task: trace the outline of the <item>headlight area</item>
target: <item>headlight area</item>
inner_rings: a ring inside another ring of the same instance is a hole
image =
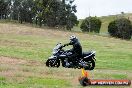
[[[54,49],[52,53],[54,55],[56,55],[57,54],[59,50],[58,49]]]

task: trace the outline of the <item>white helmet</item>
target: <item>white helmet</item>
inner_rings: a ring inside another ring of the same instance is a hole
[[[78,40],[76,36],[75,35],[71,35],[73,36],[70,36],[70,42],[73,43],[77,42]]]

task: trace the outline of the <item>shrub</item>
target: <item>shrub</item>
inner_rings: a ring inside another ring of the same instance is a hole
[[[117,19],[109,23],[108,27],[108,31],[111,36],[124,39],[131,39],[132,33],[132,25],[130,21],[131,20],[129,20],[125,18],[119,18],[121,19]]]
[[[99,33],[100,31],[101,23],[103,22],[99,21],[101,20],[96,17],[88,17],[86,18],[85,18],[80,26],[81,30],[84,32],[92,32]]]

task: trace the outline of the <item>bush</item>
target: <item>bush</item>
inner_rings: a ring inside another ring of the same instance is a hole
[[[88,17],[84,19],[80,27],[83,32],[92,32],[99,33],[100,31],[101,23],[100,19],[99,19],[96,17]]]
[[[111,36],[124,39],[131,39],[132,33],[132,25],[130,21],[131,20],[129,20],[125,18],[119,18],[121,19],[117,19],[109,23],[108,27],[108,31]]]

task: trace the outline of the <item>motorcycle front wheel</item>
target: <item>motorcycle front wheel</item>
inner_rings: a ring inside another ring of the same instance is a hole
[[[57,67],[57,69],[60,65],[60,61],[55,59],[48,59],[46,62],[46,66],[49,67]]]

